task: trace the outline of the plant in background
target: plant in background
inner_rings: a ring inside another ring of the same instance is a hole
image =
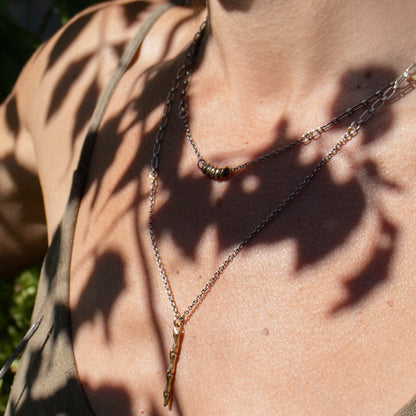
[[[36,294],[39,272],[39,268],[34,268],[24,272],[15,279],[0,283],[0,361],[1,365],[5,363],[21,340],[28,328]],[[0,382],[0,414],[4,413],[11,384],[13,380],[14,374],[17,369],[18,361],[16,360],[13,364],[11,369]]]

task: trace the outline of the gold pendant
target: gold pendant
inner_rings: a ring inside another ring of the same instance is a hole
[[[178,325],[178,321],[175,320],[174,323],[173,334],[173,338],[174,342],[170,351],[170,356],[169,354],[170,362],[168,370],[167,368],[166,377],[167,381],[165,390],[163,394],[164,400],[164,406],[167,407],[172,400],[173,392],[173,385],[175,377],[177,363],[179,358],[180,350],[183,339],[184,330],[183,329],[183,322]]]
[[[203,174],[211,178],[212,179],[218,180],[222,180],[228,177],[231,171],[229,167],[220,168],[209,164],[205,161],[203,159],[199,159],[197,165]]]

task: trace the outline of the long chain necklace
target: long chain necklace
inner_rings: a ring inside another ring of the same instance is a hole
[[[356,105],[349,108],[325,124],[305,133],[298,139],[290,143],[258,157],[252,160],[233,167],[218,167],[206,161],[201,154],[189,128],[187,96],[188,91],[193,68],[200,48],[202,38],[206,28],[206,22],[204,22],[201,27],[198,35],[189,49],[183,70],[181,97],[179,108],[179,117],[183,122],[186,136],[197,158],[197,166],[203,174],[212,179],[218,180],[222,180],[237,172],[274,158],[282,153],[290,150],[302,144],[309,144],[312,140],[316,140],[320,138],[322,134],[328,131],[343,120],[351,116],[362,109],[370,107],[373,103],[381,97],[384,92],[392,87],[394,80],[379,90],[374,94],[361,101]]]
[[[413,78],[416,74],[416,62],[412,63],[404,72],[385,87],[369,98],[341,115],[342,119],[365,107],[365,111],[361,114],[357,121],[351,123],[341,138],[308,174],[297,184],[292,192],[249,233],[235,247],[228,255],[189,306],[181,314],[175,300],[169,279],[156,242],[154,231],[154,212],[158,183],[159,161],[168,120],[174,100],[182,79],[190,77],[189,63],[195,60],[195,51],[200,42],[205,27],[205,23],[196,34],[192,43],[169,91],[160,123],[157,131],[153,148],[151,163],[149,209],[148,230],[156,262],[166,294],[174,315],[173,328],[173,343],[169,356],[169,366],[166,373],[166,386],[163,394],[164,406],[169,406],[173,397],[173,385],[182,342],[184,335],[184,328],[196,309],[203,301],[228,266],[245,246],[282,212],[312,180],[333,157],[352,139],[357,135],[361,127],[365,123],[391,99],[407,87],[412,90],[415,86]],[[338,120],[324,130],[314,131],[304,139],[301,139],[301,143],[312,140],[316,131],[316,137],[333,126]],[[250,164],[259,163],[257,159]],[[265,155],[266,159],[274,156]],[[273,154],[283,150],[276,150]]]

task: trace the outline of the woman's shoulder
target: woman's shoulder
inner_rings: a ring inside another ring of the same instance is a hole
[[[16,89],[22,94],[29,89],[31,98],[38,88],[44,94],[46,89],[60,86],[59,82],[63,77],[62,73],[72,73],[79,74],[96,64],[110,72],[117,63],[119,58],[127,43],[134,35],[146,18],[154,10],[167,2],[160,0],[143,1],[131,0],[114,0],[89,7],[75,16],[54,35],[38,49],[26,65],[16,85]]]
[[[21,110],[27,124],[35,125],[42,111],[46,111],[45,117],[49,120],[50,116],[59,112],[64,101],[69,100],[69,93],[74,93],[74,97],[79,97],[89,92],[101,91],[111,75],[128,43],[132,39],[148,16],[154,11],[169,2],[163,0],[113,0],[89,7],[74,17],[51,38],[39,48],[25,66],[16,84],[14,93],[20,97]],[[147,63],[151,65],[160,55],[160,51],[169,41],[172,45],[172,32],[176,30],[177,23],[188,19],[193,13],[190,8],[176,7],[158,21],[148,35],[140,52],[140,65],[136,66],[136,71],[145,71]]]
[[[73,169],[76,165],[87,126],[100,94],[109,80],[125,48],[151,13],[168,2],[160,0],[143,1],[115,0],[93,6],[76,15],[34,54],[22,71],[13,93],[17,106],[19,120],[29,130],[34,145],[39,176],[44,196],[48,222],[56,225],[62,213],[69,189]],[[181,50],[182,39],[190,39],[188,34],[184,35],[183,28],[194,13],[190,8],[174,7],[163,15],[151,29],[134,61],[134,75],[138,77],[162,59],[169,59]],[[170,53],[166,54],[168,48]]]

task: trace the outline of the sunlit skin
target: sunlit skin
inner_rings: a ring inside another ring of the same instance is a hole
[[[154,137],[169,89],[188,45],[208,12],[175,7],[159,19],[115,91],[99,131],[75,233],[70,280],[70,305],[74,351],[80,382],[96,415],[167,415],[392,416],[416,394],[415,226],[415,160],[416,90],[382,108],[282,214],[241,251],[187,323],[176,368],[172,407],[163,407],[174,317],[156,266],[148,234],[149,176]],[[348,1],[208,0],[209,25],[191,80],[188,96],[190,128],[203,156],[215,166],[235,166],[296,139],[382,88],[416,59],[416,8],[413,0],[393,2],[386,0]],[[145,18],[160,2],[115,1],[85,11],[44,45],[28,63],[9,98],[0,108],[0,248],[4,276],[40,260],[61,219],[85,131],[96,101],[118,61],[120,54]],[[156,237],[179,309],[183,312],[234,247],[287,196],[345,132],[347,121],[311,143],[221,182],[202,176],[174,105],[169,122],[160,162],[160,183],[155,209]],[[42,220],[42,189],[47,225]]]

